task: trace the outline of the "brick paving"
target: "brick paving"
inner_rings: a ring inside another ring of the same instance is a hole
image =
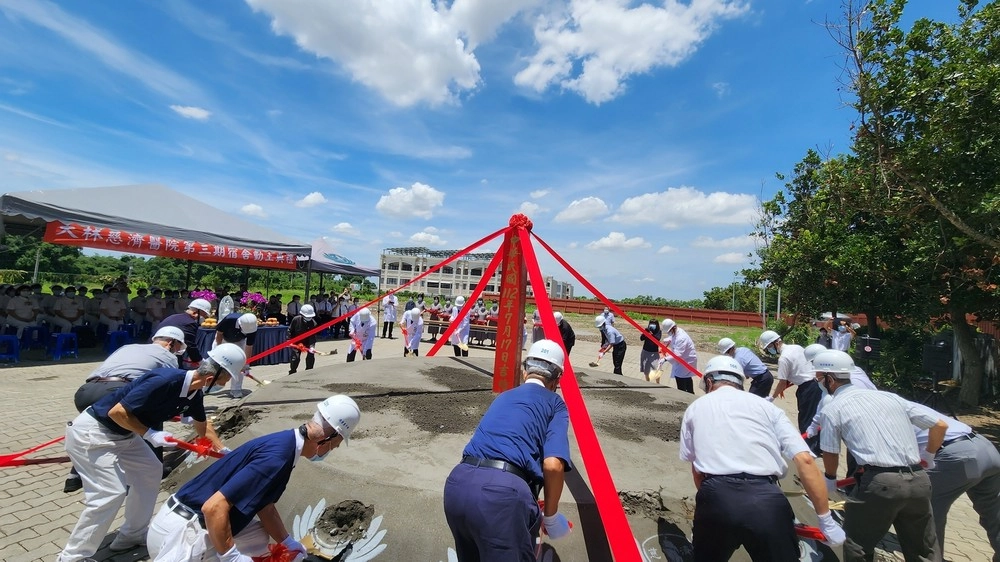
[[[21,451],[62,435],[66,423],[77,415],[71,398],[86,376],[104,357],[97,351],[82,350],[80,359],[65,358],[60,361],[43,360],[40,351],[26,352],[18,365],[0,364],[0,376],[5,384],[0,387],[0,402],[3,406],[3,414],[0,418],[0,455]],[[66,494],[61,491],[70,465],[62,464],[42,464],[0,469],[0,559],[10,562],[54,561],[75,523],[81,509],[82,492]],[[962,496],[950,511],[945,552],[945,560],[977,562],[990,560],[993,553],[968,499]],[[572,356],[581,366],[595,354],[599,344],[585,340],[596,338],[596,331],[588,333],[585,328],[578,328],[578,343]],[[339,349],[339,355],[316,358],[318,366],[343,363],[348,341],[319,342],[320,350]],[[99,560],[122,562],[147,559],[142,549],[115,555],[103,548],[95,557]],[[376,339],[374,357],[394,356],[402,349],[402,341],[398,338],[394,340]],[[254,376],[273,381],[287,375],[287,364],[253,368]],[[631,345],[625,360],[626,376],[641,377],[638,368],[639,347]],[[51,458],[65,456],[60,443],[31,454],[28,458]],[[210,408],[231,405],[237,401],[222,397],[209,397],[206,403]],[[790,395],[777,403],[794,417],[794,400]],[[108,544],[121,521],[119,516],[103,544]],[[490,356],[492,351],[472,348],[472,356]],[[611,361],[603,361],[598,370],[612,372]],[[701,350],[702,363],[714,354],[707,350]],[[255,385],[248,380],[244,387],[252,391]],[[446,346],[441,352],[451,353]],[[895,557],[902,560],[897,550]]]

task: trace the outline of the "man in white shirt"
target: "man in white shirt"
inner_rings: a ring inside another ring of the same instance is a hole
[[[739,546],[744,546],[754,561],[799,561],[799,547],[794,528],[795,516],[789,503],[776,481],[788,472],[787,460],[794,462],[800,479],[816,511],[820,526],[831,546],[844,541],[844,532],[832,518],[821,475],[805,442],[782,410],[768,402],[743,391],[744,375],[742,368],[733,357],[716,356],[706,364],[702,385],[707,394],[692,402],[682,419],[680,459],[692,463],[692,473],[697,491],[693,530],[693,546],[696,560],[728,560]]]
[[[772,401],[779,397],[783,397],[784,390],[793,385],[797,386],[796,394],[797,408],[797,423],[800,432],[806,432],[815,414],[823,395],[822,390],[815,379],[812,365],[806,359],[803,348],[798,345],[784,343],[779,335],[775,331],[767,330],[760,335],[759,342],[761,350],[770,355],[779,355],[777,377],[779,381],[769,400]]]

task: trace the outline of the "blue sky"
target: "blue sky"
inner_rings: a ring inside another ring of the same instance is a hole
[[[428,0],[262,0],[91,2],[0,0],[0,183],[2,192],[158,182],[305,242],[328,236],[340,253],[366,265],[377,265],[381,248],[403,246],[458,249],[505,225],[515,211],[530,215],[536,232],[612,299],[643,294],[680,299],[698,298],[710,287],[728,285],[747,261],[758,198],[770,198],[780,186],[773,173],[789,171],[810,147],[834,153],[846,150],[853,113],[840,93],[842,53],[821,23],[839,18],[839,2],[675,0],[456,0],[435,5]],[[951,17],[954,2],[915,2],[908,16]],[[544,273],[572,280],[552,259],[541,258]]]

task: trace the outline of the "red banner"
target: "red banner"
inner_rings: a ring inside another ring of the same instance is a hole
[[[524,265],[524,257],[521,250],[521,239],[529,236],[523,228],[512,228],[506,234],[500,252],[503,256],[495,357],[494,366],[493,391],[499,393],[518,386],[520,382],[523,324],[526,290],[526,271]]]
[[[201,261],[240,266],[260,267],[272,269],[296,269],[297,258],[294,254],[272,251],[183,240],[160,236],[112,229],[110,228],[72,223],[66,224],[55,221],[47,224],[43,240],[51,243],[87,247],[129,253],[136,253],[185,260]]]

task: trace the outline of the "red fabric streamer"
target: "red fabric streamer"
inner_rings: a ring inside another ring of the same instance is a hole
[[[532,236],[568,271],[610,309],[618,316],[623,318],[634,327],[642,333],[645,334],[650,341],[655,341],[661,350],[675,359],[693,374],[700,377],[703,376],[699,371],[673,352],[622,311],[618,306],[599,291],[593,285],[574,269],[543,240],[536,234],[532,233]]]
[[[499,266],[502,260],[502,253],[496,253],[484,273],[476,287],[461,309],[457,317],[461,318],[468,313],[472,305],[481,294]],[[434,356],[449,339],[457,328],[458,323],[450,322],[445,331],[427,354],[427,356]],[[506,232],[506,229],[500,232]]]
[[[616,561],[641,561],[642,557],[622,505],[571,364],[567,357],[560,384],[580,450],[592,487],[598,510],[601,516],[612,553]],[[562,339],[554,318],[550,301],[544,290],[535,291],[535,298],[542,322],[545,337],[562,345]],[[545,284],[533,248],[525,230],[521,229],[520,238],[525,264],[533,287],[544,288]],[[553,253],[557,260],[563,261]]]
[[[28,449],[19,453],[0,455],[0,468],[21,466],[39,464],[60,463],[69,461],[69,457],[61,457],[45,459],[22,459],[22,457],[64,440],[64,435]]]

